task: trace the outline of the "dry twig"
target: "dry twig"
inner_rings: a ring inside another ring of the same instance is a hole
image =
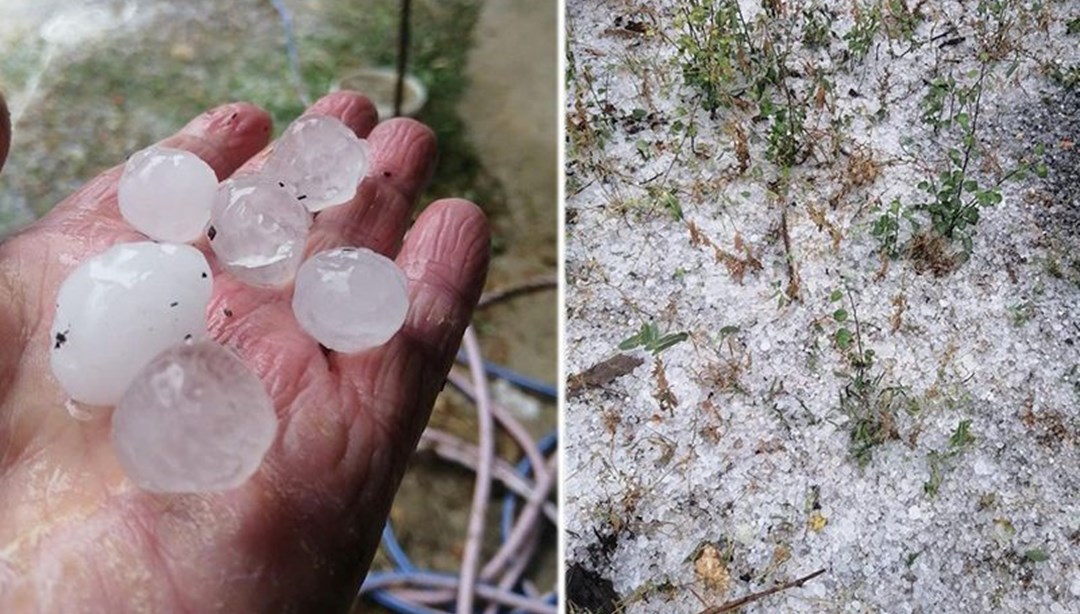
[[[775,593],[793,588],[800,587],[808,581],[824,573],[826,569],[821,569],[810,574],[798,579],[778,585],[768,589],[750,594],[724,603],[719,605],[710,607],[700,612],[699,614],[720,614],[724,612],[729,612],[748,604],[757,601]]]

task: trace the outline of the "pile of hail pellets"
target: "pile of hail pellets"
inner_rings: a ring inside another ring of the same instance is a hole
[[[188,244],[205,235],[223,271],[251,286],[285,288],[293,281],[292,310],[300,327],[325,347],[344,353],[363,352],[387,342],[403,324],[408,306],[406,278],[393,261],[367,249],[346,247],[319,252],[302,261],[313,213],[352,201],[368,167],[367,144],[336,118],[308,115],[294,122],[280,139],[259,173],[218,182],[213,169],[191,152],[155,146],[132,155],[123,171],[118,196],[120,211],[129,224],[154,241],[118,244],[80,264],[60,286],[52,329],[51,368],[57,380],[73,401],[94,406],[115,406],[111,426],[114,449],[127,475],[142,489],[158,492],[202,492],[226,490],[241,485],[256,471],[278,432],[273,404],[260,380],[228,349],[207,338],[207,310],[214,284],[210,267],[202,252]]]

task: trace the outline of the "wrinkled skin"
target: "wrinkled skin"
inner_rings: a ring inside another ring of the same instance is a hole
[[[218,270],[204,241],[201,245],[216,273],[209,318],[211,336],[236,351],[266,384],[281,420],[277,438],[258,473],[241,488],[218,494],[163,495],[140,492],[124,477],[110,446],[107,408],[88,421],[73,420],[48,366],[49,333],[58,285],[78,263],[116,243],[141,239],[119,216],[116,195],[119,167],[106,172],[56,207],[49,215],[0,246],[0,612],[333,612],[347,609],[371,560],[395,490],[426,421],[482,287],[488,260],[490,231],[478,207],[462,200],[443,200],[429,206],[406,234],[411,208],[434,166],[435,142],[431,130],[409,119],[378,122],[372,104],[360,95],[341,92],[320,100],[310,110],[338,117],[370,142],[374,166],[353,203],[320,213],[313,226],[308,252],[344,245],[362,245],[395,257],[408,278],[411,307],[404,328],[384,347],[355,357],[325,351],[299,330],[291,314],[288,291],[248,288]],[[250,104],[229,104],[202,115],[162,144],[194,151],[223,178],[259,167],[270,135],[270,117]],[[4,121],[0,141],[5,152],[9,135]]]

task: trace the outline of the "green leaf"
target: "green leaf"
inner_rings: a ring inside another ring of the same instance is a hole
[[[847,320],[848,314],[845,309],[837,309],[833,314],[834,320],[838,322],[843,322]]]
[[[843,297],[843,293],[841,289],[837,289],[830,294],[829,299],[832,302],[840,301]]]
[[[635,334],[621,342],[617,347],[621,350],[629,350],[652,342],[655,338],[655,326],[650,324],[643,324],[641,328]]]
[[[634,348],[640,346],[642,342],[637,334],[628,338],[619,343],[617,347],[621,350],[629,350]]]
[[[687,339],[690,335],[686,332],[681,332],[679,333],[669,334],[657,340],[647,347],[653,354],[657,354],[670,347]]]
[[[1037,563],[1047,561],[1050,557],[1045,551],[1040,548],[1036,548],[1028,550],[1024,553],[1024,557],[1029,560]]]
[[[1036,175],[1040,178],[1045,179],[1048,175],[1048,166],[1044,163],[1040,163],[1036,165]]]
[[[734,334],[740,331],[740,327],[732,325],[728,325],[723,327],[719,331],[719,335],[724,336]]]
[[[841,328],[835,332],[835,340],[839,349],[845,349],[850,346],[853,338],[851,331],[845,328]]]
[[[648,323],[643,326],[641,333],[643,343],[650,344],[659,338],[660,334],[658,326],[654,323]]]
[[[949,439],[949,446],[952,448],[960,448],[973,442],[976,439],[970,433],[971,420],[961,420],[958,424],[954,432]]]

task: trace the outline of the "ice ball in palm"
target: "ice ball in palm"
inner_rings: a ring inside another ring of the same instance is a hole
[[[197,340],[206,334],[206,311],[212,288],[210,269],[202,253],[190,246],[140,242],[117,245],[83,263],[72,272],[60,286],[51,332],[51,368],[57,380],[73,400],[93,405],[115,405],[141,368],[162,351],[186,339]]]
[[[217,179],[213,170],[202,160],[192,152],[159,146],[153,146],[133,154],[126,163],[118,188],[118,201],[122,216],[137,230],[156,240],[184,243],[197,239],[205,229],[217,188]]]
[[[284,133],[275,146],[262,171],[266,176],[282,183],[312,212],[348,202],[355,196],[359,183],[366,173],[368,165],[368,149],[366,141],[361,139],[347,126],[335,118],[319,115],[312,115],[297,119]]]
[[[407,284],[405,276],[393,261],[368,249],[360,248],[338,248],[318,253],[302,264],[297,274],[292,306],[296,318],[301,327],[321,344],[332,350],[345,353],[360,352],[383,344],[397,332],[404,322],[408,306]]]
[[[225,181],[221,186],[211,211],[210,244],[218,260],[227,271],[246,283],[261,286],[278,286],[292,279],[301,261],[311,221],[311,214],[290,192],[263,176],[246,176]]]
[[[154,358],[137,376],[118,404],[112,418],[112,439],[118,457],[126,473],[139,487],[150,491],[174,493],[219,491],[239,487],[256,471],[276,435],[277,421],[272,402],[261,382],[231,351],[209,340],[174,346]]]

